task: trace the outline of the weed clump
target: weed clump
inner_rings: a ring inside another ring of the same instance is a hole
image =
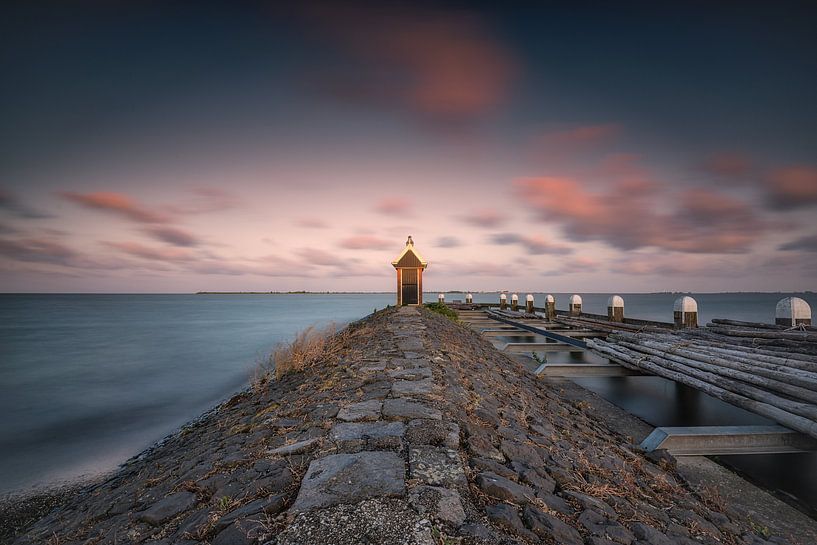
[[[331,355],[328,346],[330,339],[336,335],[336,328],[334,324],[321,329],[311,326],[296,334],[295,338],[290,342],[278,343],[266,361],[259,363],[254,382],[255,387],[260,387],[266,384],[273,375],[277,380],[285,375],[302,371]]]
[[[452,309],[443,303],[436,302],[438,303],[428,303],[423,306],[428,309],[432,311],[440,314],[456,322],[459,320],[456,312]]]

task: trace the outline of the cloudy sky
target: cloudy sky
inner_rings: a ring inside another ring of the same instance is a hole
[[[427,289],[510,289],[544,291],[803,290],[817,288],[817,11],[813,2],[730,3],[732,7],[693,2],[675,8],[618,3],[609,8],[495,7],[472,2],[383,4],[374,9],[363,3],[303,3],[283,9],[278,2],[59,1],[28,0],[3,9],[0,35],[0,291],[187,292],[201,290],[392,290],[395,276],[389,264],[410,233],[430,265],[425,278]]]

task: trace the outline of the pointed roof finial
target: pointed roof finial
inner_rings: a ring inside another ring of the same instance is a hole
[[[406,244],[406,246],[413,246],[413,242],[412,237],[413,236],[409,235]]]

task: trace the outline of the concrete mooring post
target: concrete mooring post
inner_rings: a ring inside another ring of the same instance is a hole
[[[518,294],[514,293],[511,297],[511,309],[514,311],[518,311]]]
[[[570,296],[568,308],[570,316],[577,317],[581,315],[582,309],[582,298],[578,294],[574,294]]]
[[[470,293],[468,293],[465,300],[467,304],[472,304],[473,302],[473,295]]]
[[[551,321],[555,319],[556,315],[556,308],[555,299],[553,295],[549,294],[545,298],[545,312],[547,319]]]
[[[624,321],[624,302],[623,298],[617,295],[613,295],[608,300],[607,308],[608,314],[608,320],[612,322],[618,322],[620,323]]]
[[[500,293],[500,309],[504,311],[507,307],[507,298],[506,294],[502,293],[501,295]]]
[[[775,324],[790,327],[801,325],[811,326],[812,322],[810,305],[803,299],[796,297],[787,297],[779,301],[776,306],[775,315]]]
[[[528,294],[527,296],[526,294],[526,313],[531,314],[535,313],[534,312],[534,297],[532,294]]]
[[[682,296],[675,301],[673,307],[674,324],[678,328],[698,328],[698,309],[696,300],[688,296]]]
[[[438,303],[443,304],[444,304],[445,300],[445,296],[443,293],[439,293],[438,296]]]

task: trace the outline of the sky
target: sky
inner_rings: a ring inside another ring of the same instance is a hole
[[[674,291],[800,291],[817,289],[817,5],[812,2],[720,3],[571,3],[569,8],[542,3],[318,2],[216,2],[27,0],[4,5],[0,36],[0,292],[391,291],[395,285],[392,261],[410,234],[429,265],[423,280],[426,289],[617,292]]]

